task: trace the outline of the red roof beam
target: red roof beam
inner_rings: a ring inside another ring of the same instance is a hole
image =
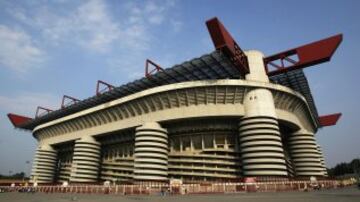
[[[334,36],[321,40],[305,45],[266,57],[264,60],[265,66],[268,76],[272,76],[298,69],[304,68],[326,62],[330,61],[332,56],[342,41],[342,33]],[[269,67],[274,67],[277,69],[271,71]],[[276,64],[273,62],[280,60],[280,64]],[[297,60],[292,59],[291,57],[297,57]],[[285,65],[284,61],[287,61],[288,66]]]
[[[331,126],[336,125],[336,124],[340,118],[342,114],[343,113],[336,113],[334,114],[324,115],[319,117],[319,120],[321,127]]]
[[[8,113],[7,115],[10,121],[13,125],[14,127],[18,127],[27,122],[31,120],[32,120],[32,118],[26,117],[24,116],[11,113]]]
[[[97,96],[105,92],[113,90],[115,87],[112,85],[108,83],[101,80],[99,80],[97,81],[96,90],[96,94]],[[105,86],[105,88],[100,88],[103,86]]]
[[[206,22],[207,27],[216,50],[219,50],[225,53],[232,61],[239,70],[243,76],[248,73],[249,73],[249,68],[247,58],[244,52],[236,42],[229,32],[226,29],[222,23],[215,17],[207,21]]]
[[[80,100],[70,96],[66,95],[64,95],[62,99],[61,107],[62,109],[72,104],[76,104],[75,103],[80,101]]]
[[[149,59],[146,59],[145,64],[145,76],[148,77],[157,72],[162,71],[163,71],[163,68],[159,65]],[[153,68],[154,66],[154,68],[150,70],[151,65]]]
[[[53,110],[39,106],[38,106],[36,111],[35,118],[37,118],[49,113],[53,111]]]

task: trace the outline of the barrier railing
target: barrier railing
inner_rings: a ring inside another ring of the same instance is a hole
[[[38,192],[47,193],[68,193],[91,194],[109,194],[132,195],[171,194],[199,194],[222,193],[256,192],[273,192],[296,191],[310,190],[314,188],[313,184],[309,181],[288,181],[284,182],[267,182],[245,183],[223,183],[201,184],[185,184],[173,186],[167,185],[114,185],[110,186],[94,185],[71,185],[64,187],[60,185],[52,185],[32,187],[17,186],[13,187],[9,186],[0,186],[3,190],[10,191]],[[317,182],[318,187],[322,189],[337,188],[339,183],[335,180],[323,180]]]

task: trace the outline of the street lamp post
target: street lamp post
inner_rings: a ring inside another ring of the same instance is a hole
[[[25,167],[24,171],[23,180],[22,181],[24,182],[26,177],[26,173],[28,170],[28,166],[30,163],[30,161],[26,161],[25,163]]]
[[[24,173],[26,173],[30,171],[29,169],[30,167],[30,161],[28,161],[30,160],[26,161],[26,171],[28,171]],[[30,177],[30,172],[29,175]]]

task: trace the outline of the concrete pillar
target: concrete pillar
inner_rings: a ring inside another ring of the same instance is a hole
[[[319,153],[321,166],[322,166],[323,172],[324,177],[328,177],[328,175],[325,162],[321,147],[318,143],[317,145],[317,149]]]
[[[323,176],[323,168],[320,161],[320,156],[317,147],[316,141],[313,133],[305,130],[300,130],[296,132],[291,134],[290,133],[289,142],[289,150],[292,158],[296,173],[296,176],[302,177],[319,176]]]
[[[256,88],[247,92],[244,98],[245,115],[242,119],[239,125],[239,140],[242,164],[242,168],[244,176],[288,176],[283,147],[277,119],[273,97],[271,92],[267,89]],[[263,60],[263,53],[256,51],[249,51],[245,53],[247,54],[250,69],[250,73],[245,76],[247,80],[251,80],[261,82],[270,82],[265,71]]]
[[[30,182],[45,183],[51,183],[54,181],[54,177],[56,168],[57,156],[57,152],[49,145],[39,145],[36,151],[33,164]]]
[[[94,138],[89,136],[90,137],[84,137],[78,140],[76,140],[74,150],[72,165],[70,177],[70,182],[85,183],[92,183],[98,181],[98,175],[100,164],[100,151],[101,147],[100,143],[95,140]]]
[[[135,141],[134,164],[134,174],[133,178],[137,181],[163,181],[168,179],[168,141],[167,130],[163,128],[156,122],[152,122],[150,123],[146,123],[140,127],[136,128]]]

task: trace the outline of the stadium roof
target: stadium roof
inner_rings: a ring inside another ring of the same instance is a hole
[[[96,95],[75,103],[66,107],[48,113],[34,119],[30,119],[15,127],[23,129],[30,130],[41,124],[57,119],[107,102],[113,100],[154,87],[159,86],[188,81],[226,79],[244,79],[240,71],[227,56],[220,51],[215,51],[213,52],[202,56],[171,67],[142,78],[114,88],[102,94]],[[302,70],[298,69],[273,76],[270,77],[270,80],[275,83],[286,86],[302,94],[307,101],[314,116],[315,120],[318,120],[318,113],[306,78]]]

